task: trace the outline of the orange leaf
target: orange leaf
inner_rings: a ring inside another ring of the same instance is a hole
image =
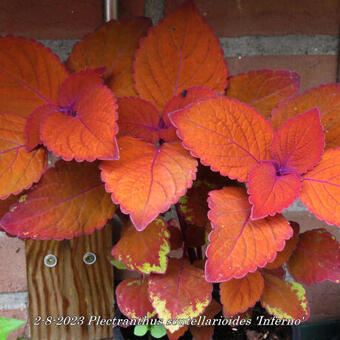
[[[106,67],[106,71],[104,77],[108,85],[117,97],[128,96],[136,96],[133,83],[132,74],[132,67],[135,51],[138,46],[140,38],[144,36],[151,25],[151,21],[146,18],[136,18],[131,20],[111,21],[103,26],[93,33],[89,34],[80,42],[75,45],[71,55],[67,61],[67,66],[71,71],[76,72],[91,68]]]
[[[179,199],[192,184],[195,177],[197,165],[197,161],[191,157],[187,151],[178,142],[172,143],[165,143],[159,147],[153,144],[138,140],[131,137],[126,136],[119,139],[120,159],[117,161],[106,161],[101,163],[100,167],[102,171],[102,179],[106,184],[106,191],[112,193],[112,199],[115,203],[120,204],[121,210],[125,213],[130,214],[132,220],[137,230],[142,230],[161,213],[167,211],[172,204],[176,203]]]
[[[230,317],[236,314],[245,312],[248,308],[253,307],[260,298],[262,294],[264,286],[264,281],[262,276],[260,272],[256,271],[256,272],[247,274],[246,276],[241,279],[232,279],[226,282],[220,283],[220,296],[223,307],[224,314],[228,317]]]
[[[47,104],[56,104],[59,87],[68,75],[67,71],[64,66],[54,54],[40,43],[22,38],[7,37],[5,38],[0,38],[0,98],[1,108],[0,112],[8,114],[15,114],[27,118],[30,113],[39,106]]]
[[[210,165],[211,169],[215,171],[219,171],[222,175],[241,181],[246,181],[248,174],[252,167],[262,160],[270,159],[270,155],[269,151],[273,136],[273,132],[269,123],[249,105],[241,103],[236,100],[223,97],[216,97],[200,101],[184,110],[172,114],[170,118],[174,124],[178,129],[179,136],[183,141],[185,146],[191,150],[193,155],[199,157],[203,165]]]
[[[40,106],[33,111],[29,116],[26,121],[25,129],[26,141],[26,147],[27,151],[31,151],[40,144],[42,143],[40,136],[40,129],[42,121],[50,114],[59,112],[58,106],[53,104],[49,104]]]
[[[326,148],[335,148],[340,146],[340,132],[339,128],[340,124],[340,84],[329,84],[308,90],[304,93],[299,95],[280,104],[279,107],[273,110],[271,122],[274,129],[278,129],[282,124],[290,118],[307,111],[316,106],[321,112],[321,121],[324,128],[326,140]]]
[[[274,216],[276,213],[281,212],[290,205],[298,198],[301,188],[301,179],[299,175],[292,173],[283,174],[281,175],[274,162],[262,162],[255,166],[250,172],[248,180],[248,186],[249,202],[253,205],[251,217],[253,220],[263,218],[269,215]]]
[[[272,262],[275,258],[277,252],[282,250],[285,244],[285,240],[290,238],[293,232],[288,222],[280,215],[260,220],[254,221],[250,220],[250,213],[251,207],[248,201],[248,197],[244,189],[235,187],[226,187],[221,190],[210,191],[208,202],[210,210],[208,216],[212,223],[213,229],[209,236],[210,243],[206,252],[208,259],[205,269],[206,279],[210,282],[221,282],[230,280],[232,278],[242,278],[249,272],[254,272],[259,267],[264,267],[268,262]]]
[[[283,70],[256,70],[234,76],[229,78],[229,85],[226,93],[228,97],[235,98],[250,105],[255,108],[266,118],[270,117],[272,110],[282,101],[296,94],[299,88],[300,79],[296,73]]]
[[[162,116],[164,123],[166,128],[160,131],[160,135],[163,140],[167,141],[171,141],[178,140],[175,127],[172,124],[169,117],[173,112],[181,110],[203,99],[217,96],[215,92],[209,89],[201,87],[193,87],[183,91],[179,94],[173,97],[167,104],[164,109]]]
[[[197,317],[202,313],[209,304],[211,300],[212,284],[205,281],[203,270],[197,268],[193,266],[185,260],[170,259],[167,272],[161,275],[157,274],[151,274],[149,281],[149,295],[153,306],[158,314],[159,318],[163,319],[164,326],[172,333],[178,330],[181,326],[177,324],[172,324],[172,320],[177,319],[185,319]]]
[[[137,91],[141,97],[153,103],[161,111],[172,97],[193,86],[202,86],[218,92],[223,92],[227,84],[227,77],[228,73],[218,39],[213,34],[211,29],[199,14],[197,9],[192,1],[186,1],[181,8],[164,19],[155,27],[149,30],[147,37],[141,41],[140,47],[137,51],[134,65],[135,71],[134,77]]]
[[[41,148],[35,150],[31,152],[26,152],[24,131],[26,122],[25,118],[15,114],[5,113],[0,113],[0,195],[0,199],[4,199],[11,194],[18,194],[23,190],[31,187],[33,183],[38,182],[47,164],[47,154],[45,150]]]
[[[288,120],[278,130],[274,137],[271,150],[273,158],[279,163],[280,171],[284,173],[289,172],[297,172],[299,175],[305,173],[319,163],[324,149],[324,137],[320,120],[320,112],[316,107],[306,112]]]
[[[100,70],[89,70],[77,73],[70,76],[64,81],[59,90],[59,95],[58,100],[59,106],[52,104],[48,104],[40,106],[33,111],[29,116],[27,120],[25,130],[27,141],[27,150],[29,151],[33,150],[36,146],[42,143],[40,137],[40,128],[41,124],[48,115],[53,113],[62,112],[68,114],[72,114],[76,105],[83,96],[92,88],[102,84],[103,80],[100,75]]]
[[[304,175],[300,197],[304,205],[320,219],[325,221],[329,224],[335,224],[340,226],[340,149],[330,149],[325,152],[319,164],[311,171]]]
[[[310,285],[314,283],[319,283],[325,280],[329,280],[340,284],[340,245],[332,234],[331,234],[324,229],[316,229],[305,232],[301,234],[297,247],[288,261],[288,269],[295,280]]]
[[[305,290],[301,284],[294,282],[287,282],[282,280],[276,276],[267,273],[263,273],[265,284],[263,294],[261,298],[261,303],[268,313],[274,315],[278,318],[291,319],[298,319],[305,322],[309,316],[309,308],[307,299],[305,294]]]
[[[120,239],[113,249],[112,254],[119,262],[123,262],[128,270],[137,271],[145,274],[156,273],[163,273],[166,271],[168,259],[167,260],[167,255],[170,251],[169,241],[169,233],[167,230],[167,224],[163,219],[157,218],[142,231],[137,231],[131,222],[123,228],[122,234]]]
[[[160,138],[159,133],[159,129],[160,116],[156,108],[150,103],[140,98],[125,97],[123,98],[119,98],[117,102],[118,106],[119,120],[118,119],[119,129],[119,136],[126,136],[126,135],[142,139],[142,140],[153,143],[157,142]]]
[[[99,85],[92,88],[75,103],[74,107],[71,107],[71,114],[67,113],[59,112],[50,113],[43,121],[40,129],[41,133],[41,138],[45,146],[57,156],[61,156],[64,160],[93,161],[96,159],[107,160],[117,159],[119,156],[118,148],[115,137],[118,131],[118,127],[116,121],[118,119],[117,108],[113,94],[108,88],[102,85]]]
[[[3,217],[0,222],[1,227],[8,233],[24,238],[41,239],[45,240],[50,239],[63,240],[91,233],[96,229],[103,227],[108,219],[114,215],[115,207],[112,203],[109,195],[105,193],[104,186],[101,182],[96,163],[85,163],[81,164],[74,162],[68,162],[58,161],[54,167],[47,170],[39,185],[32,190],[27,194],[27,198],[12,208],[10,212]]]
[[[101,75],[103,70],[101,69],[89,69],[71,75],[64,81],[59,90],[58,102],[61,109],[65,108],[66,110],[70,108],[80,101],[82,97],[88,93],[91,89],[95,87],[103,84],[103,79]]]
[[[277,255],[274,261],[266,265],[265,269],[277,269],[281,267],[285,262],[287,262],[290,257],[296,248],[297,244],[299,240],[299,224],[295,222],[289,221],[290,224],[294,231],[293,235],[290,239],[286,241],[286,244],[283,250],[277,253]],[[282,270],[278,270],[279,273]]]
[[[130,278],[120,282],[116,289],[116,297],[118,306],[120,311],[127,317],[131,319],[136,319],[145,317],[149,318],[153,317],[156,313],[153,308],[149,300],[148,287],[148,278],[134,279]]]

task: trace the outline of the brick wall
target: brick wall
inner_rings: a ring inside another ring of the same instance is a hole
[[[338,34],[340,19],[340,6],[338,0],[220,0],[195,0],[200,12],[208,21],[220,38],[228,63],[231,75],[254,69],[269,68],[288,69],[300,73],[302,90],[338,80]],[[99,0],[3,0],[0,5],[0,35],[18,35],[41,40],[65,61],[75,41],[96,28],[103,23],[103,1]],[[14,238],[8,238],[0,232],[0,315],[23,319],[27,318],[27,302],[24,243]],[[340,286],[325,281],[325,283],[308,288],[313,320],[340,318]],[[152,18],[155,24],[165,14],[177,8],[182,0],[120,0],[119,5],[119,14],[121,18],[144,14]],[[301,205],[295,205],[286,212],[287,217],[300,223],[303,230],[326,226],[310,214]],[[28,327],[24,325],[15,335],[28,336]],[[338,227],[327,226],[330,231],[340,239]]]

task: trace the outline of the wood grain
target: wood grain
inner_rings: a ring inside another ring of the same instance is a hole
[[[104,319],[109,319],[113,317],[114,296],[113,285],[113,271],[112,266],[108,260],[112,246],[112,239],[111,224],[106,227],[87,236],[71,240],[57,241],[35,241],[29,240],[25,242],[26,252],[27,272],[29,296],[29,305],[31,340],[94,340],[112,337],[112,326],[88,324],[91,315],[98,316]],[[55,322],[50,325],[46,325],[41,321],[39,326],[33,326],[37,316],[41,316],[44,321],[49,315],[56,319],[63,316],[85,316],[84,325],[68,325],[57,326]],[[56,256],[58,261],[57,265],[51,268],[44,265],[44,258],[48,253]],[[91,265],[85,264],[82,257],[88,252],[96,253],[97,261]]]

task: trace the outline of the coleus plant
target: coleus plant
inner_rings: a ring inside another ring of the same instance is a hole
[[[340,226],[340,117],[340,86],[336,84],[325,85],[298,95],[299,78],[295,73],[281,70],[261,70],[230,77],[218,40],[190,0],[175,12],[167,16],[154,28],[146,18],[109,22],[76,44],[65,65],[49,50],[39,43],[22,38],[8,37],[0,38],[0,228],[7,233],[24,239],[61,240],[81,236],[102,227],[117,213],[124,225],[120,239],[112,251],[114,265],[139,273],[138,278],[121,281],[116,290],[118,307],[129,318],[158,318],[163,320],[170,339],[178,339],[189,327],[168,320],[205,317],[212,318],[223,309],[224,316],[230,318],[248,312],[259,301],[269,313],[279,318],[307,320],[309,309],[303,285],[329,280],[340,283],[340,245],[328,231],[320,229],[299,233],[299,225],[288,221],[280,213],[299,197],[311,212],[328,223]],[[197,339],[211,339],[214,325],[206,327],[191,323],[190,330]],[[213,283],[219,283],[220,301],[212,299]],[[165,218],[168,210],[177,212],[177,220]],[[48,156],[61,159],[48,165]],[[286,267],[295,281],[286,280]]]

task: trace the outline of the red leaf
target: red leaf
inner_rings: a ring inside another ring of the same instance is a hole
[[[119,155],[118,148],[115,137],[118,131],[118,127],[116,123],[118,116],[116,111],[117,109],[114,96],[110,90],[104,86],[100,85],[93,88],[83,96],[75,103],[74,107],[70,107],[71,114],[59,112],[49,114],[44,120],[41,126],[41,138],[48,149],[53,152],[56,156],[61,156],[64,160],[93,161],[96,159],[107,160],[117,159]]]
[[[250,172],[248,182],[249,203],[253,204],[251,218],[256,219],[263,218],[269,215],[274,216],[276,213],[281,212],[290,205],[298,198],[301,188],[301,179],[299,175],[292,173],[290,173],[279,175],[277,168],[273,162],[262,162],[255,166]]]
[[[120,239],[112,251],[112,255],[120,262],[123,262],[128,269],[146,274],[155,273],[163,273],[166,271],[168,259],[166,255],[170,252],[170,248],[168,240],[170,235],[169,234],[166,223],[163,219],[159,218],[148,225],[147,228],[140,232],[136,230],[131,222],[124,227]]]
[[[226,282],[220,283],[220,294],[221,302],[223,306],[224,315],[228,317],[234,316],[236,314],[242,313],[246,311],[251,307],[253,307],[260,298],[262,294],[264,287],[264,281],[262,276],[260,272],[256,271],[256,272],[247,274],[246,276],[241,279],[232,279]]]
[[[193,336],[195,340],[211,340],[214,333],[214,326],[197,327],[193,326],[195,327],[190,327],[190,331]]]
[[[296,94],[299,88],[300,79],[296,73],[283,70],[256,70],[234,76],[229,78],[229,85],[226,93],[228,97],[235,98],[250,105],[255,108],[266,118],[270,117],[272,110],[282,101]]]
[[[209,222],[207,215],[208,211],[208,207],[207,200],[209,191],[213,189],[217,189],[217,185],[213,184],[208,181],[204,181],[196,180],[193,185],[188,191],[186,195],[181,198],[179,202],[179,211],[184,218],[187,223],[196,225],[201,227],[205,227]]]
[[[159,131],[160,116],[156,108],[150,103],[140,98],[124,97],[117,100],[118,105],[119,119],[118,123],[119,125],[119,136],[130,136],[143,139],[145,141],[154,143],[160,140]]]
[[[206,242],[206,233],[205,228],[199,227],[195,225],[187,225],[184,232],[184,241],[186,246],[191,248],[203,246]]]
[[[159,318],[163,319],[164,325],[172,334],[182,326],[168,323],[175,319],[185,319],[197,317],[202,313],[209,304],[211,300],[212,284],[205,281],[203,270],[197,268],[193,266],[188,262],[184,260],[170,259],[167,272],[161,275],[151,274],[149,281],[149,295],[153,306],[158,314]]]
[[[320,120],[320,111],[316,108],[314,108],[294,118],[291,118],[280,127],[274,137],[271,152],[274,159],[279,163],[281,171],[288,172],[295,172],[302,174],[313,168],[320,161],[324,148],[324,137]]]
[[[0,39],[0,91],[1,113],[14,114],[27,118],[32,111],[41,105],[50,104],[56,104],[59,87],[66,78],[68,74],[64,66],[54,54],[40,43],[22,38],[6,37]]]
[[[319,283],[325,280],[329,280],[340,284],[340,245],[332,234],[331,234],[324,229],[316,229],[301,233],[297,247],[287,263],[289,271],[295,280],[310,285],[314,283]]]
[[[101,182],[96,163],[85,163],[81,164],[74,162],[68,162],[58,161],[54,168],[48,169],[38,186],[29,192],[26,199],[15,206],[1,219],[0,223],[1,227],[11,234],[16,235],[22,238],[43,239],[43,240],[52,239],[60,240],[67,239],[91,233],[96,229],[103,227],[108,219],[114,215],[115,207],[112,203],[109,195],[105,193],[104,186]]]
[[[309,308],[307,299],[305,294],[305,290],[301,284],[294,282],[287,282],[282,280],[276,276],[264,272],[265,285],[263,294],[261,298],[261,304],[266,309],[269,314],[272,314],[281,319],[298,319],[305,322],[309,316]]]
[[[171,114],[171,120],[178,129],[179,136],[183,141],[186,147],[190,149],[193,155],[199,157],[203,165],[210,165],[211,169],[215,171],[219,171],[222,175],[241,181],[246,181],[248,174],[252,167],[260,161],[270,159],[269,149],[273,138],[273,132],[269,123],[251,107],[235,100],[224,97],[216,97],[200,101],[184,110]]]
[[[217,95],[215,92],[209,89],[201,87],[194,87],[183,91],[179,94],[173,97],[167,104],[164,109],[162,116],[166,128],[160,131],[161,138],[166,141],[171,141],[178,140],[175,127],[172,124],[169,118],[169,115],[176,111],[181,110],[203,99],[214,97]]]
[[[136,319],[145,317],[150,318],[156,314],[149,300],[148,287],[148,278],[136,279],[131,279],[126,279],[119,284],[116,289],[116,297],[118,306],[120,311],[127,317],[131,319]]]
[[[102,171],[102,179],[106,184],[106,191],[112,193],[112,200],[116,203],[120,205],[122,211],[131,215],[131,218],[137,230],[142,230],[161,213],[167,211],[172,204],[176,203],[179,199],[192,184],[196,174],[197,161],[191,157],[187,151],[183,149],[180,143],[165,143],[159,147],[153,144],[144,142],[131,137],[124,136],[119,139],[120,157],[118,161],[107,162],[107,161],[101,163],[100,167]]]
[[[268,269],[278,269],[278,272],[280,272],[282,268],[281,266],[286,262],[287,262],[290,257],[296,248],[299,240],[299,224],[295,222],[289,221],[290,224],[294,231],[293,235],[290,239],[286,241],[286,244],[283,250],[277,253],[277,255],[274,261],[270,263],[267,264],[265,268]]]
[[[283,280],[286,278],[286,271],[283,267],[279,267],[274,269],[265,269],[268,267],[266,266],[265,268],[260,271],[263,273],[268,273],[272,275],[274,275],[278,277]],[[281,251],[280,253],[282,253]]]
[[[321,111],[321,121],[324,128],[326,140],[326,148],[335,148],[340,146],[340,132],[339,128],[340,116],[340,84],[329,84],[308,90],[304,93],[299,95],[280,104],[279,107],[273,110],[271,123],[274,129],[278,129],[282,124],[290,118],[305,112],[310,109],[316,107]]]
[[[227,187],[220,190],[211,191],[208,200],[210,210],[208,216],[212,223],[213,229],[209,236],[210,243],[206,252],[208,259],[205,269],[206,279],[210,282],[221,282],[230,280],[232,278],[242,278],[249,272],[254,272],[259,267],[264,267],[268,262],[272,262],[275,258],[277,252],[283,249],[285,244],[285,240],[290,238],[293,232],[288,222],[280,215],[256,221],[250,220],[250,213],[251,207],[248,201],[248,197],[244,189],[235,187]]]
[[[67,62],[67,66],[71,71],[76,72],[91,68],[106,67],[106,71],[104,77],[108,85],[117,97],[136,95],[133,82],[132,75],[133,70],[132,67],[135,51],[138,46],[140,38],[144,36],[151,25],[150,19],[145,18],[136,18],[131,20],[111,21],[103,26],[93,33],[89,34],[80,42],[75,45],[71,55]]]
[[[221,305],[213,299],[212,298],[211,302],[200,316],[195,318],[197,321],[197,325],[193,326],[191,324],[190,329],[190,330],[195,339],[204,340],[209,340],[211,339],[214,332],[214,326],[210,326],[204,325],[205,320],[212,320],[215,316],[217,314],[221,311]]]
[[[178,222],[177,219],[171,219],[168,223],[168,230],[170,233],[170,240],[169,238],[170,246],[171,250],[176,250],[182,247],[183,243],[182,234],[180,229],[179,228]]]
[[[137,51],[134,65],[135,71],[134,77],[137,91],[141,97],[153,103],[161,111],[172,97],[193,86],[201,86],[209,88],[217,92],[223,92],[226,86],[228,73],[221,48],[218,41],[205,21],[199,14],[197,9],[192,1],[188,1],[177,11],[169,15],[155,27],[149,30],[147,37],[141,41],[140,47]]]
[[[206,319],[211,319],[222,310],[222,306],[216,300],[212,299],[210,303],[206,308],[202,314],[198,317],[194,318],[199,322],[203,320],[205,315]],[[204,328],[204,325],[200,324],[198,324],[197,327],[201,327],[202,325]]]
[[[8,197],[8,198],[4,200],[0,200],[0,219],[8,212],[9,212],[11,207],[19,200],[24,200],[27,196],[27,194],[23,193],[22,193],[18,195],[12,195]],[[1,232],[1,227],[0,230]]]
[[[311,171],[304,175],[300,197],[303,204],[321,220],[325,220],[329,224],[335,224],[340,226],[340,149],[331,150],[331,149],[325,152],[320,163]]]
[[[45,150],[40,148],[31,152],[26,152],[24,131],[26,119],[16,114],[0,113],[0,195],[0,199],[4,199],[11,194],[18,194],[23,190],[31,187],[33,183],[38,182],[47,164],[47,155]]]

